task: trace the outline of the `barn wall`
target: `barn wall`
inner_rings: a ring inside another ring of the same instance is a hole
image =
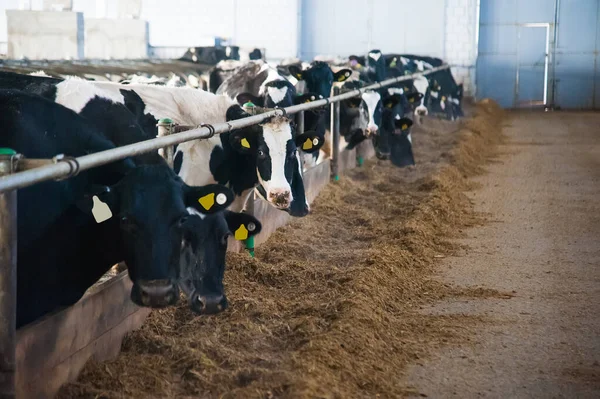
[[[187,46],[214,45],[214,37],[222,37],[230,39],[230,43],[245,47],[252,46],[267,49],[267,56],[272,59],[278,59],[296,56],[298,49],[298,20],[299,0],[256,0],[249,2],[237,0],[203,1],[195,0],[183,0],[171,1],[167,9],[163,0],[143,0],[141,18],[149,21],[151,46]]]
[[[440,57],[444,57],[445,1],[435,0],[422,0],[418,2],[410,0],[352,0],[336,1],[302,0],[301,47],[300,55],[302,59],[311,60],[316,56],[326,54],[347,56],[353,54],[366,54],[370,49],[380,48],[383,52],[418,53]],[[421,22],[424,17],[426,22]]]
[[[463,83],[467,94],[472,96],[475,92],[475,70],[477,57],[478,11],[478,0],[446,0],[445,56],[444,58],[452,67],[452,73],[458,83]]]
[[[339,55],[364,54],[372,49],[379,49],[386,53],[408,53],[440,57],[453,66],[452,71],[458,83],[464,83],[468,94],[474,93],[474,77],[477,49],[477,0],[424,0],[416,2],[412,0],[339,0],[332,1],[303,0],[301,10],[301,35],[300,57],[304,60],[311,60],[318,55]]]
[[[134,19],[101,19],[89,18],[85,20],[85,57],[93,59],[142,59],[148,57],[148,25],[146,21]]]

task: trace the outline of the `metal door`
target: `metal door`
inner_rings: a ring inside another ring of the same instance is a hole
[[[538,106],[547,104],[548,74],[548,58],[549,42],[550,24],[546,23],[525,23],[518,26],[517,59],[517,69],[515,99],[515,104],[520,107],[527,106]]]

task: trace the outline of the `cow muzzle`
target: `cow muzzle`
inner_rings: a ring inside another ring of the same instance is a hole
[[[212,314],[216,314],[221,312],[227,309],[228,305],[227,299],[225,295],[219,294],[202,295],[195,291],[189,298],[190,303],[190,307],[192,311],[198,314],[205,315]]]
[[[378,131],[378,126],[376,125],[369,125],[365,130],[365,134],[368,138],[369,137],[376,134]]]
[[[177,304],[179,293],[179,287],[170,280],[141,280],[135,282],[131,291],[131,300],[139,306],[155,308],[161,308]]]
[[[292,201],[292,196],[290,190],[283,189],[281,190],[270,190],[268,193],[268,201],[280,209],[288,209]]]

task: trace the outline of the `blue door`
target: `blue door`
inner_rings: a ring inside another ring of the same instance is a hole
[[[488,97],[494,99],[503,107],[511,108],[545,103],[568,109],[588,108],[600,109],[600,0],[480,0],[479,42],[476,75],[477,98]],[[546,68],[546,43],[548,47],[548,67]]]
[[[546,104],[547,96],[547,89],[548,69],[547,56],[549,33],[549,24],[530,23],[518,26],[517,57],[517,91],[516,95],[517,99],[516,107],[542,105]]]
[[[555,103],[562,108],[600,108],[600,0],[560,0],[557,38],[555,76],[556,81],[555,96]]]

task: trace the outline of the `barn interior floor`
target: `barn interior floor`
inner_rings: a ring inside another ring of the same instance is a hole
[[[458,240],[469,248],[461,254],[441,260],[438,278],[443,282],[460,286],[480,286],[510,293],[504,298],[449,299],[423,309],[429,314],[482,316],[483,322],[473,328],[471,341],[465,345],[442,347],[426,360],[412,365],[407,371],[405,383],[414,388],[415,396],[472,398],[477,397],[517,398],[600,397],[600,113],[582,112],[511,112],[506,118],[504,132],[508,138],[497,161],[487,167],[488,173],[473,179],[482,186],[469,194],[477,211],[489,213],[491,222],[466,230],[468,238]]]

